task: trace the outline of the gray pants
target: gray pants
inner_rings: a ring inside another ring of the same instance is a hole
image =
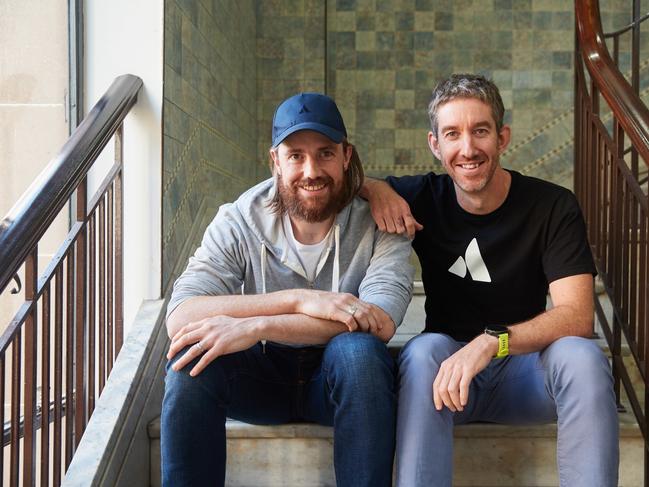
[[[557,461],[561,487],[617,487],[619,452],[619,425],[609,363],[595,342],[582,338],[568,337],[558,340],[541,352],[495,359],[471,383],[468,403],[462,412],[453,413],[445,407],[440,412],[435,409],[432,399],[432,385],[441,363],[464,345],[443,334],[424,333],[409,341],[400,355],[399,372],[400,376],[396,455],[397,485],[403,487],[431,486],[448,487],[452,486],[453,454],[453,425],[479,421],[506,424],[524,424],[558,422]]]

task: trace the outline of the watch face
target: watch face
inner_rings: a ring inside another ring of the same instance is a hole
[[[509,333],[509,329],[505,326],[501,325],[491,325],[493,326],[488,326],[485,328],[485,332],[491,335],[492,335],[496,336],[500,334]]]

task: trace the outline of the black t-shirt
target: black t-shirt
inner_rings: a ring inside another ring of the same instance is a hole
[[[390,177],[386,180],[409,204],[414,217],[425,227],[415,235],[412,245],[421,262],[423,283],[426,294],[426,331],[445,333],[458,340],[468,341],[483,332],[485,325],[510,325],[532,318],[545,310],[549,282],[568,276],[596,272],[586,235],[585,223],[576,199],[570,191],[557,185],[510,171],[512,178],[508,196],[500,207],[488,215],[476,215],[466,212],[458,204],[452,179],[447,175],[430,174],[414,176]]]

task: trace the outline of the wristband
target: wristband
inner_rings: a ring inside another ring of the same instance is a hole
[[[487,326],[483,332],[489,335],[498,338],[498,350],[494,358],[501,358],[505,357],[509,355],[509,336],[510,330],[505,326],[499,325],[494,326]]]

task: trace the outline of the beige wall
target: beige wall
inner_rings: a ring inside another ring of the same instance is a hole
[[[163,2],[159,0],[112,0],[84,2],[85,39],[84,96],[86,114],[94,106],[117,76],[129,73],[142,78],[143,87],[138,96],[138,101],[124,121],[124,233],[124,327],[127,334],[144,299],[156,299],[160,296],[161,214],[162,140]],[[110,142],[95,164],[89,176],[89,187],[96,189],[112,162],[113,146]]]
[[[41,0],[37,2],[21,0],[0,0],[0,219],[4,217],[18,199],[67,139],[66,100],[68,73],[67,46],[67,2],[63,0]],[[40,247],[40,265],[41,269],[63,239],[67,228],[67,211],[66,207]],[[0,298],[0,330],[4,330],[17,302],[9,299],[7,290]]]

